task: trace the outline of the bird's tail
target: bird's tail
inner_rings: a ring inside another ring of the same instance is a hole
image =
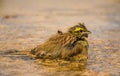
[[[1,50],[0,52],[0,56],[11,57],[11,56],[14,57],[15,56],[16,57],[22,56],[26,57],[24,56],[28,57],[32,57],[29,50],[23,50],[23,51],[12,49],[8,49],[10,50]]]

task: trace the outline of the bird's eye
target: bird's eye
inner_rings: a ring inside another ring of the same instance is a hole
[[[80,30],[80,32],[83,32],[83,30]]]

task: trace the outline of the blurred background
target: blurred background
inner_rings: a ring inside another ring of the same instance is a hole
[[[105,76],[109,75],[115,76],[119,76],[120,72],[120,34],[119,36],[120,30],[120,0],[0,0],[0,50],[16,49],[19,50],[31,49],[42,43],[51,36],[55,34],[56,34],[57,30],[60,30],[64,32],[70,27],[80,22],[84,22],[86,26],[92,33],[89,37],[88,41],[90,45],[89,52],[88,66],[86,67],[90,70],[92,70],[88,76],[100,76],[104,75]],[[35,75],[38,76],[41,74],[43,76],[49,75],[44,67],[44,73],[42,68],[38,72],[36,67],[35,69],[35,64],[27,61],[17,59],[15,60],[10,59],[5,57],[1,57],[0,62],[0,75],[3,76],[17,76],[19,75],[24,76],[28,75],[31,76]],[[69,73],[64,73],[65,76]],[[71,71],[69,74],[73,75],[72,74]],[[63,74],[59,73],[59,76]],[[1,70],[4,68],[4,71]],[[18,64],[19,61],[19,66]],[[53,75],[55,74],[50,74]]]

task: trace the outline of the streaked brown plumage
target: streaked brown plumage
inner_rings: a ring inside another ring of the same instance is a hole
[[[71,57],[73,57],[80,54],[87,55],[88,53],[88,43],[86,39],[84,38],[88,36],[88,32],[89,32],[85,26],[84,25],[84,24],[79,23],[79,24],[72,27],[68,29],[68,32],[64,33],[60,31],[58,31],[58,33],[50,38],[49,40],[44,43],[38,46],[32,50],[31,51],[32,54],[36,55],[37,58],[44,58],[53,59],[58,58],[65,59]]]

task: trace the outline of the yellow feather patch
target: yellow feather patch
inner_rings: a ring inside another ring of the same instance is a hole
[[[77,27],[76,27],[74,31],[85,30],[83,28]]]

